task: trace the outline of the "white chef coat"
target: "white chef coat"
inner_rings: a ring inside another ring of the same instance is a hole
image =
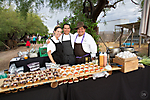
[[[83,50],[87,53],[91,53],[91,57],[95,57],[97,52],[97,46],[95,41],[91,35],[87,33],[86,32],[82,43]],[[79,43],[81,43],[83,36],[83,35],[79,37],[78,35],[77,39],[76,36],[79,34],[77,33],[75,33],[74,36],[74,38],[76,38],[76,41],[74,42]],[[75,39],[74,39],[74,40],[75,40]]]
[[[51,39],[49,39],[50,42],[47,46],[47,52],[51,50],[51,55],[55,50],[56,52],[56,48],[55,44],[50,40],[52,39],[55,43],[59,43],[59,39],[58,41],[54,35]]]
[[[59,40],[62,42],[63,41],[67,41],[70,40],[70,35],[71,37],[71,43],[73,50],[74,48],[74,35],[70,33],[67,35],[64,34],[64,36],[63,33],[59,38]],[[63,35],[63,40],[62,39],[62,35]]]

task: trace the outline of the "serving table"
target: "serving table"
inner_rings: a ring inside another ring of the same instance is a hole
[[[119,71],[113,71],[113,74],[110,76],[106,78],[98,78],[95,80],[91,79],[85,80],[75,83],[69,84],[65,84],[61,85],[54,89],[49,86],[49,82],[48,84],[41,85],[37,87],[34,87],[30,89],[26,89],[25,91],[20,91],[16,93],[10,93],[8,94],[0,93],[0,100],[28,100],[26,99],[31,100],[150,100],[150,67],[146,66],[144,69],[140,68],[137,70],[131,72],[125,73],[123,73]]]

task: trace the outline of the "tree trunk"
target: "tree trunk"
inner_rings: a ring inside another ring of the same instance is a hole
[[[83,8],[84,6],[83,11],[83,13],[88,17],[86,18],[92,19],[92,23],[96,23],[98,17],[103,10],[107,2],[105,1],[107,0],[98,0],[98,2],[97,6],[94,7],[93,2],[92,4],[91,0],[88,0],[89,4],[90,2],[90,7],[86,7],[85,4],[86,6],[85,2],[86,4],[86,0],[85,0],[83,4]],[[95,30],[98,35],[99,31],[99,30],[97,26],[93,29]]]
[[[98,0],[98,3],[94,10],[91,18],[94,23],[96,22],[98,17],[105,7],[106,3],[106,0]]]
[[[18,47],[17,42],[16,40],[13,40],[13,47],[16,48]]]
[[[14,44],[13,45],[13,40],[11,39],[10,38],[7,42],[7,44],[10,48],[11,50],[13,48]]]
[[[27,34],[26,31],[25,33],[20,39],[20,41],[26,38]]]

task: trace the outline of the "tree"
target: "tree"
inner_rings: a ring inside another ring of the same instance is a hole
[[[52,10],[57,9],[64,10],[68,10],[68,9],[74,13],[77,10],[81,11],[78,13],[82,13],[85,14],[88,19],[93,19],[91,20],[94,24],[96,22],[99,15],[103,12],[104,12],[104,16],[106,16],[106,11],[107,13],[108,9],[113,8],[115,9],[116,8],[118,3],[121,2],[123,2],[123,0],[9,0],[9,4],[11,4],[11,2],[14,2],[17,6],[18,11],[22,14],[21,15],[26,17],[28,12],[31,11],[36,11],[42,7],[42,6],[46,6],[50,8]],[[134,3],[137,4],[134,0],[130,0]],[[0,1],[4,1],[5,0],[0,0]],[[145,0],[141,0],[143,1]]]
[[[48,4],[45,6],[50,7],[51,10],[58,9],[65,10],[69,8],[71,12],[72,11],[75,14],[77,11],[81,16],[81,13],[85,15],[88,19],[90,19],[91,23],[96,23],[98,17],[101,12],[104,12],[104,16],[105,14],[107,9],[105,8],[116,8],[116,4],[124,0],[110,0],[113,2],[109,4],[109,1],[107,0],[9,0],[10,2],[8,3],[11,3],[13,1],[16,3],[18,10],[19,11],[20,11],[22,15],[26,16],[29,10],[33,11],[34,7],[37,10],[38,9],[43,5],[44,7],[44,4]],[[95,26],[95,30],[98,31],[98,30]]]
[[[18,33],[22,33],[22,29],[26,28],[21,25],[22,24],[19,17],[16,13],[16,12],[11,9],[11,7],[8,9],[4,9],[0,11],[1,15],[0,16],[0,23],[1,21],[0,28],[0,33],[2,37],[0,38],[1,40],[6,39],[7,40],[8,39],[12,39],[14,36],[15,34],[16,36],[20,34]]]
[[[98,17],[102,11],[103,13],[104,11],[104,16],[107,10],[107,9],[114,8],[114,10],[117,6],[117,3],[122,2],[124,1],[122,0],[9,0],[9,4],[11,4],[11,2],[14,2],[17,6],[18,10],[20,11],[22,15],[26,16],[28,11],[34,11],[39,9],[43,6],[47,6],[48,7],[52,10],[57,9],[64,10],[68,10],[68,9],[73,12],[77,10],[76,9],[80,10],[80,12],[86,14],[87,17],[91,19],[92,19],[93,22],[96,22]],[[130,0],[134,3],[137,4],[134,0]],[[6,1],[4,0],[0,0],[1,1]],[[145,0],[141,0],[139,1],[143,1]]]
[[[0,23],[1,21],[0,28],[0,41],[4,42],[5,43],[9,46],[13,47],[15,45],[13,44],[14,42],[16,46],[17,45],[15,40],[20,38],[24,36],[24,35],[36,33],[38,32],[39,33],[48,33],[48,29],[47,28],[43,23],[41,19],[41,17],[34,13],[27,13],[27,17],[25,20],[25,18],[21,16],[19,12],[17,13],[13,7],[14,6],[11,6],[7,9],[4,8],[6,7],[1,7],[0,14],[1,12],[0,17]]]
[[[27,14],[29,11],[32,12],[34,11],[32,10],[36,10],[41,8],[41,5],[44,5],[44,0],[9,0],[9,4],[10,6],[13,1],[16,5],[17,7],[17,12],[20,12],[21,14],[21,16],[25,17],[26,20]],[[0,0],[3,1],[5,0]],[[35,8],[37,9],[34,9]]]
[[[36,32],[41,33],[48,33],[48,29],[47,28],[42,22],[43,22],[39,16],[33,13],[28,13],[28,16],[26,20],[26,32],[29,33],[38,33]]]
[[[104,16],[106,16],[106,12],[111,8],[115,9],[116,8],[118,3],[123,2],[123,0],[9,0],[9,3],[13,2],[17,5],[18,11],[22,14],[20,15],[27,16],[28,11],[36,11],[41,8],[41,7],[46,5],[48,7],[52,10],[57,9],[64,10],[68,10],[72,11],[73,15],[75,15],[76,16],[75,21],[78,20],[85,20],[87,17],[87,22],[84,23],[96,23],[97,21],[98,16],[103,12],[104,12]],[[91,29],[92,30],[91,32],[94,32],[93,29],[98,32],[98,30],[96,26],[94,24]],[[133,0],[131,0],[132,2],[136,4],[137,3]],[[0,0],[0,1],[4,1],[5,0]],[[86,16],[84,17],[82,18],[82,16]],[[143,1],[145,0],[141,0]],[[79,19],[80,17],[81,19]],[[90,33],[92,34],[94,33]],[[77,13],[79,14],[76,14]],[[93,27],[94,26],[96,27]]]

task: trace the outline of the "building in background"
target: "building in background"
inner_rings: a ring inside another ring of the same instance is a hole
[[[99,33],[102,38],[105,42],[114,42],[116,39],[120,34],[120,30],[117,30],[120,28],[116,29],[118,28],[114,26],[120,24],[124,24],[129,23],[129,19],[116,19],[118,20],[114,20],[103,22],[102,21],[99,25],[99,30],[100,32]],[[127,32],[126,28],[124,31],[124,34],[128,33]]]
[[[114,20],[103,22],[100,23],[99,26],[100,31],[99,34],[105,42],[116,42],[120,39],[119,38],[121,32],[121,28],[123,28],[123,31],[122,42],[131,42],[131,29],[133,32],[133,27],[134,27],[133,42],[134,43],[139,43],[139,37],[138,33],[139,33],[140,22],[134,22],[130,23],[128,19],[116,19],[118,20]],[[144,43],[144,42],[143,38],[141,42]]]
[[[121,24],[125,24],[130,22],[129,21],[128,19],[118,19],[116,20],[112,20],[104,22],[100,22],[99,26],[100,32],[109,32],[107,31],[111,32],[114,32],[115,30],[115,25]]]
[[[133,44],[134,43],[139,44],[139,41],[141,43],[145,43],[145,42],[144,38],[143,38],[139,36],[140,22],[133,22],[131,23],[121,24],[115,25],[115,35],[118,31],[120,33],[119,29],[120,30],[122,28],[123,28],[125,32],[124,35],[124,39],[123,37],[124,42],[126,42],[130,43],[132,39]],[[133,38],[132,36],[133,33]]]

